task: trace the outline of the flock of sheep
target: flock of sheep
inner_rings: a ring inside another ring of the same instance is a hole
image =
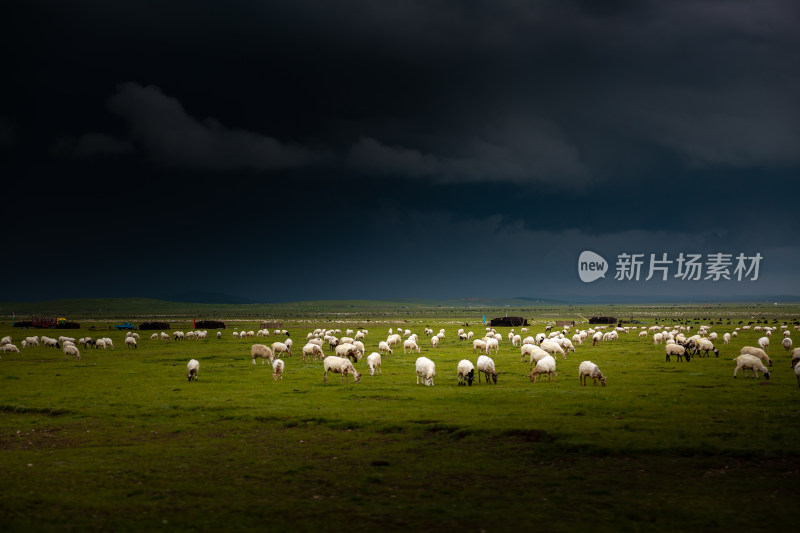
[[[694,356],[702,357],[720,353],[714,343],[720,337],[707,326],[700,326],[695,334],[687,336],[693,326],[656,326],[636,328],[622,327],[579,330],[569,337],[570,327],[554,332],[549,325],[544,332],[529,336],[525,327],[517,335],[512,328],[506,339],[520,350],[521,362],[530,361],[529,377],[533,384],[546,378],[550,382],[556,375],[556,356],[564,359],[591,338],[592,346],[617,340],[620,336],[637,332],[640,339],[652,335],[653,345],[665,344],[666,362],[672,358],[688,361]],[[366,353],[364,342],[369,332],[348,330],[340,338],[341,330],[319,328],[308,333],[301,354],[302,360],[322,360],[324,372],[323,379],[327,384],[328,373],[340,374],[340,381],[348,381],[351,375],[358,384],[362,375],[354,366]],[[497,383],[498,372],[491,356],[497,354],[504,337],[488,326],[483,337],[477,339],[472,331],[457,330],[459,341],[472,341],[472,353],[479,355],[474,365],[469,359],[461,359],[456,366],[457,384],[471,386],[476,376],[480,383],[482,374],[487,383]],[[757,340],[758,347],[744,346],[736,358],[735,377],[741,369],[746,377],[749,370],[757,379],[759,371],[769,380],[772,361],[767,353],[773,333],[782,331],[781,347],[791,352],[791,365],[800,387],[800,347],[793,350],[788,325],[778,327],[755,326],[753,331],[762,331],[765,335]],[[43,345],[63,350],[66,359],[72,358],[81,359],[79,348],[114,349],[113,340],[105,337],[96,339],[85,337],[78,340],[64,336],[55,339],[43,335],[27,337],[20,342],[23,348]],[[403,353],[421,353],[419,336],[407,329],[399,328],[395,331],[391,327],[386,340],[378,342],[378,351],[370,353],[366,360],[370,375],[381,374],[381,357],[394,352],[402,342]],[[286,330],[275,330],[274,335],[286,335],[285,339],[267,345],[258,343],[251,345],[252,364],[258,359],[271,362],[274,380],[282,379],[285,369],[284,356],[292,356],[293,341]],[[437,369],[434,361],[423,355],[415,360],[417,383],[433,387]],[[596,364],[588,360],[580,363],[578,373],[580,383],[585,386],[589,378],[605,387],[606,379]],[[163,341],[207,338],[207,331],[174,331],[171,335],[164,332],[151,334],[150,340]],[[432,328],[425,328],[424,333],[435,351],[445,337],[444,328],[434,335]],[[233,332],[234,338],[269,337],[271,331],[265,330]],[[188,381],[198,380],[199,362],[193,358],[187,365]],[[0,352],[20,352],[9,336],[0,339]],[[127,332],[124,342],[126,348],[136,349],[140,336],[134,332]],[[753,326],[743,326],[723,335],[722,342],[727,345],[743,330],[748,330]],[[334,351],[334,355],[325,356],[323,349],[326,345]],[[218,330],[217,339],[223,335]]]

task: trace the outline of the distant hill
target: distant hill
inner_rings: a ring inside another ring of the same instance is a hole
[[[242,297],[222,293],[201,291],[190,291],[161,296],[158,299],[171,302],[190,303],[225,304],[256,304],[256,301]]]

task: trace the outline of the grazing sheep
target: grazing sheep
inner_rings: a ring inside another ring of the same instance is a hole
[[[187,367],[188,375],[187,373],[188,381],[192,381],[192,380],[196,381],[198,379],[199,367],[199,363],[196,359],[192,359],[187,363]]]
[[[483,373],[487,384],[491,379],[496,385],[498,372],[496,370],[494,362],[491,358],[485,355],[482,355],[478,357],[476,364],[476,368],[478,372],[478,380],[480,384],[480,375]]]
[[[678,357],[678,361],[680,361],[685,357],[686,361],[689,362],[689,357],[684,346],[677,344],[669,344],[665,346],[666,360],[668,363],[670,360],[670,356],[674,355]]]
[[[723,334],[723,340],[724,344],[730,344],[731,336],[731,334],[730,333],[727,333]]]
[[[745,354],[752,355],[760,359],[769,366],[774,366],[771,360],[764,350],[754,347],[749,346],[741,347],[740,354]]]
[[[335,353],[337,357],[343,358],[347,358],[351,360],[355,363],[363,356],[363,352],[356,346],[352,344],[348,343],[338,345],[335,349]]]
[[[792,368],[795,368],[798,363],[800,363],[800,347],[796,348],[792,351],[792,357],[791,364]]]
[[[542,343],[547,337],[544,333],[538,333],[535,337],[535,343],[538,345]]]
[[[597,380],[600,380],[601,386],[606,386],[606,380],[600,371],[597,365],[589,361],[583,361],[579,367],[579,380],[582,386],[586,386],[587,378],[591,377],[593,380],[593,385],[597,386]]]
[[[800,364],[795,364],[793,368],[795,374],[797,379],[798,387],[800,387]]]
[[[65,360],[69,360],[69,356],[74,356],[77,361],[81,359],[80,353],[77,347],[73,344],[69,344],[64,346],[63,350],[65,355]]]
[[[785,337],[782,341],[782,345],[786,351],[788,351],[792,349],[792,342],[791,338],[787,337]]]
[[[153,333],[150,337],[150,340],[158,340],[158,335],[157,333]],[[81,339],[81,343],[85,342],[84,341],[84,339]]]
[[[13,344],[9,343],[0,346],[0,351],[1,349],[4,353],[7,352],[11,352],[20,353],[20,351],[18,347]]]
[[[417,353],[420,353],[420,349],[417,343],[410,339],[405,340],[403,343],[404,354],[407,353],[407,350],[412,352],[416,350]]]
[[[105,345],[106,347],[112,349],[110,350],[114,350],[114,345],[112,339],[106,337],[106,338],[101,339],[105,341]]]
[[[485,340],[486,345],[485,348],[485,353],[489,356],[492,352],[494,349],[495,356],[499,350],[499,343],[496,338],[492,337],[487,337]]]
[[[434,336],[432,337],[431,338],[431,343],[433,348],[435,348],[438,346],[439,340],[440,340],[438,336]]]
[[[133,337],[126,337],[124,342],[126,347],[127,348],[131,348],[136,349],[137,347],[137,342],[135,338]]]
[[[381,355],[376,352],[372,352],[367,358],[367,363],[370,375],[381,374]]]
[[[538,376],[547,375],[548,381],[551,381],[553,376],[556,376],[556,360],[550,355],[548,355],[537,362],[535,367],[529,375],[531,382],[536,383]]]
[[[104,339],[99,339],[96,341],[95,348],[95,349],[100,348],[102,348],[104,351],[106,348],[106,343]]]
[[[284,353],[290,356],[292,355],[290,347],[284,343],[280,342],[273,342],[272,345],[272,349],[276,357],[277,357],[279,353]]]
[[[360,341],[354,340],[352,344],[357,348],[360,353],[362,357],[365,353],[365,345]]]
[[[464,360],[459,361],[457,368],[458,380],[458,385],[460,386],[467,385],[471,386],[474,380],[474,376],[475,370],[473,364],[468,360],[464,359]]]
[[[262,358],[262,366],[267,358],[269,359],[271,364],[275,359],[275,355],[271,348],[265,345],[261,344],[254,344],[251,348],[252,365],[256,365],[256,358]]]
[[[378,349],[381,354],[383,354],[387,353],[392,354],[393,352],[391,348],[387,342],[385,341],[380,341],[379,344]]]
[[[751,370],[756,378],[757,380],[759,371],[763,372],[765,378],[768,380],[770,376],[768,368],[764,366],[761,360],[755,356],[747,354],[741,354],[733,361],[737,361],[737,365],[734,371],[734,378],[736,378],[739,369],[743,369],[744,376],[747,377],[747,370]]]
[[[547,352],[555,357],[557,354],[561,354],[563,359],[566,359],[566,354],[564,350],[558,343],[549,340],[541,343],[540,346],[541,349]]]
[[[766,350],[769,346],[770,342],[769,337],[762,337],[757,340],[758,344],[761,349]]]
[[[417,384],[419,384],[422,377],[423,383],[427,386],[434,386],[435,369],[435,365],[432,360],[431,360],[426,357],[420,357],[416,360],[415,364],[417,379]]]
[[[719,355],[718,349],[714,347],[713,343],[707,338],[704,338],[697,341],[696,349],[697,353],[703,352],[703,356],[707,356],[709,351],[712,351],[717,358]]]
[[[323,360],[324,372],[324,382],[327,383],[327,376],[329,372],[340,373],[341,377],[340,381],[346,381],[348,375],[352,374],[356,383],[360,383],[361,374],[355,370],[352,363],[349,359],[345,359],[335,356],[328,356]]]
[[[596,345],[603,340],[603,333],[599,331],[596,331],[592,336],[592,345],[594,346]]]
[[[513,346],[520,346],[522,343],[522,338],[521,336],[517,334],[518,335],[513,335],[511,339],[511,342]]]
[[[393,348],[398,345],[402,342],[402,337],[398,334],[393,334],[388,337],[386,341],[389,346],[389,347]]]
[[[307,356],[309,360],[320,359],[324,359],[324,354],[321,347],[317,344],[308,342],[303,348],[302,351],[302,356],[301,360],[305,361]]]
[[[284,361],[280,359],[275,359],[272,364],[273,370],[273,379],[275,380],[282,379],[283,373],[284,373],[285,365]]]
[[[485,341],[481,339],[475,339],[473,342],[473,354],[475,354],[477,350],[478,351],[484,352],[486,349],[486,341]]]

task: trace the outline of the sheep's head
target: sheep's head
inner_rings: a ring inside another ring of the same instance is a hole
[[[353,373],[353,375],[355,383],[360,383],[361,375],[362,374],[357,371]]]
[[[471,369],[467,376],[467,382],[469,386],[471,386],[474,380],[474,369]]]
[[[492,379],[494,384],[498,383],[497,382],[497,373],[494,373],[490,375]]]
[[[765,379],[769,380],[770,378],[770,373],[769,371],[765,371],[764,374]]]

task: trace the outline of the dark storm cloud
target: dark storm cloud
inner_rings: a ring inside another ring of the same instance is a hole
[[[213,118],[199,120],[189,115],[177,99],[166,95],[156,86],[144,87],[135,83],[125,83],[119,86],[117,94],[110,98],[108,105],[111,112],[125,121],[134,140],[142,146],[145,153],[157,163],[166,166],[218,171],[244,169],[268,170],[307,165],[320,159],[320,155],[300,146],[280,142],[273,138],[249,131],[228,128]]]
[[[0,147],[10,147],[14,144],[15,140],[15,131],[12,123],[8,120],[0,116]]]
[[[103,256],[110,291],[117,270],[143,277],[130,286],[187,290],[209,282],[257,299],[415,295],[599,293],[609,285],[577,286],[573,263],[583,248],[609,255],[624,251],[762,251],[766,256],[763,287],[797,287],[789,266],[796,263],[800,241],[787,200],[800,195],[800,101],[800,8],[795,1],[511,1],[468,3],[441,0],[384,3],[362,0],[228,1],[112,2],[24,2],[32,24],[17,24],[11,75],[0,91],[11,91],[0,113],[12,127],[12,162],[0,161],[13,195],[29,194],[27,183],[39,184],[38,225],[86,228],[84,238],[112,242],[120,232],[149,242],[160,235],[170,243],[160,267],[168,281],[152,273],[152,260]],[[322,269],[297,269],[310,244],[328,250],[354,246],[352,261],[329,260]],[[64,200],[92,201],[94,208],[65,219]],[[87,260],[81,279],[87,287],[104,277]],[[69,231],[48,236],[63,248],[72,245]],[[755,286],[723,285],[708,290],[756,291]],[[11,214],[14,220],[30,220],[22,203]],[[53,142],[70,157],[51,157]],[[13,234],[17,249],[28,245],[20,233]],[[646,292],[651,287],[633,284],[624,290]],[[691,294],[696,289],[680,283],[673,289]]]
[[[129,155],[134,153],[134,146],[130,141],[122,139],[118,139],[102,133],[87,133],[76,139],[69,138],[61,139],[54,144],[51,151],[56,155],[63,156],[72,156],[82,158],[94,156],[108,156]]]

